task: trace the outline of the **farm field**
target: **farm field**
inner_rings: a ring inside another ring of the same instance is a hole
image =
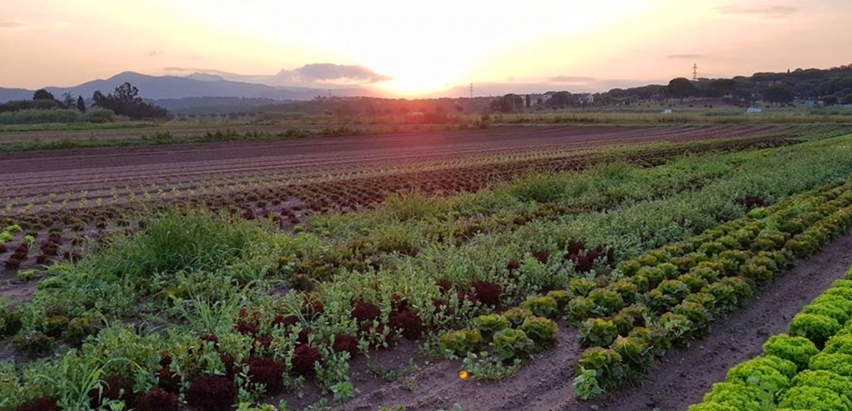
[[[273,218],[280,228],[291,229],[316,213],[351,211],[384,201],[387,196],[414,191],[428,195],[445,195],[460,192],[470,192],[532,172],[555,172],[577,170],[614,158],[644,166],[656,165],[688,152],[742,150],[798,143],[797,136],[839,133],[842,127],[718,127],[585,127],[515,128],[485,132],[463,132],[374,137],[357,137],[257,143],[224,143],[136,148],[119,148],[2,155],[0,194],[0,224],[23,225],[26,229],[69,241],[82,234],[99,236],[106,229],[125,219],[123,215],[179,203],[189,203],[216,210],[225,209],[249,219]],[[20,263],[25,269],[57,254],[51,245],[48,255],[33,255]],[[13,246],[0,251],[0,258],[13,254]],[[613,146],[634,147],[612,150]]]
[[[108,408],[120,402],[137,409],[192,410],[263,409],[257,404],[287,404],[288,409],[392,409],[537,410],[636,409],[634,401],[663,410],[686,409],[735,362],[757,354],[761,341],[784,326],[784,313],[793,314],[842,275],[850,260],[842,256],[852,219],[852,129],[837,125],[509,128],[418,134],[0,154],[3,284],[0,291],[12,303],[0,311],[0,410]],[[675,382],[666,371],[685,372],[675,358],[697,358],[704,343],[718,352],[734,337],[751,341],[733,355],[696,363],[707,375]],[[651,393],[630,385],[646,380]],[[677,382],[687,388],[664,390]]]

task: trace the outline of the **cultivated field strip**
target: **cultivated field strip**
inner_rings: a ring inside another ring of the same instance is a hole
[[[64,201],[82,204],[79,200],[121,202],[120,198],[156,194],[162,199],[186,198],[210,192],[233,191],[358,178],[443,169],[461,169],[485,165],[548,159],[561,159],[555,164],[552,160],[538,168],[573,169],[585,149],[603,145],[621,145],[662,141],[679,142],[764,135],[784,132],[786,128],[769,126],[753,127],[719,126],[715,127],[667,127],[621,128],[596,127],[518,128],[512,133],[499,129],[493,133],[451,133],[419,139],[415,136],[359,137],[334,138],[276,142],[215,144],[125,149],[74,151],[63,154],[53,153],[10,155],[0,162],[0,197],[3,207],[29,205],[28,211],[35,211],[37,206]],[[504,178],[507,173],[498,173],[492,177]]]

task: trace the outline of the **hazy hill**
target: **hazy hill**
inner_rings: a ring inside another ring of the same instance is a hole
[[[140,96],[146,99],[156,100],[210,97],[230,97],[256,99],[289,100],[308,100],[321,95],[326,95],[329,91],[322,89],[291,87],[275,87],[259,84],[231,81],[212,75],[198,74],[187,77],[165,76],[153,76],[132,72],[125,72],[104,80],[95,80],[71,87],[45,87],[59,99],[63,93],[68,92],[75,96],[81,95],[85,98],[90,98],[96,90],[110,94],[116,87],[125,82],[129,82],[140,89]],[[12,100],[31,99],[35,90],[0,88],[0,102]],[[337,89],[332,92],[338,96],[376,95],[372,91],[360,88]]]

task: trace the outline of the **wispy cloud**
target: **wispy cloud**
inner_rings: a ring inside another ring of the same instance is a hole
[[[552,83],[577,84],[583,84],[593,82],[597,80],[591,77],[579,76],[571,76],[561,75],[548,78],[547,80]]]
[[[785,6],[779,6],[727,6],[715,8],[719,13],[727,15],[754,16],[768,18],[783,18],[798,12],[800,8]]]
[[[361,84],[372,84],[392,79],[391,77],[378,73],[368,68],[357,65],[343,65],[327,63],[317,63],[306,65],[293,70],[282,70],[274,75],[245,75],[213,69],[207,69],[180,67],[165,67],[165,74],[177,76],[186,76],[196,74],[200,74],[220,77],[227,80],[281,86],[339,85],[343,86]]]
[[[674,54],[666,56],[667,59],[680,60],[695,60],[703,58],[704,56],[700,54]]]
[[[12,21],[0,21],[0,29],[14,29],[21,28],[25,27],[25,24],[20,22]]]
[[[145,53],[145,57],[149,58],[153,58],[158,57],[164,54],[162,51],[154,50],[152,50]]]

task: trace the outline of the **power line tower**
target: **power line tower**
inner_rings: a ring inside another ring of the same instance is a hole
[[[693,67],[693,81],[698,81],[698,67],[696,62]]]

